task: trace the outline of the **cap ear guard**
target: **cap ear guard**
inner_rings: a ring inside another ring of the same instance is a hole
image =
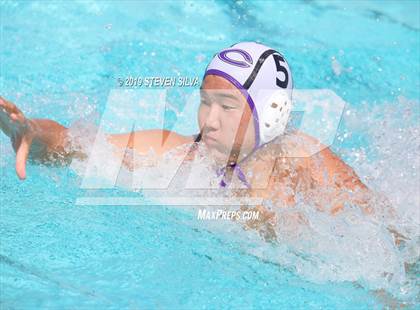
[[[292,104],[290,99],[287,93],[283,90],[278,90],[272,94],[265,102],[262,111],[262,115],[260,115],[260,123],[259,125],[261,140],[262,141],[268,142],[283,134],[285,130],[289,117],[291,110]]]

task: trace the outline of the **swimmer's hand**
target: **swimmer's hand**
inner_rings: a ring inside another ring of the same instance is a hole
[[[26,163],[29,155],[33,159],[43,161],[50,160],[52,154],[57,154],[64,153],[65,139],[67,132],[67,128],[51,120],[43,119],[28,119],[16,105],[0,97],[0,129],[11,139],[12,145],[16,153],[16,164],[15,166],[18,177],[23,181],[26,177]]]

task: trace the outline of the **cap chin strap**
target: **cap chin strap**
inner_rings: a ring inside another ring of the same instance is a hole
[[[245,184],[247,188],[251,188],[251,186],[247,180],[245,175],[241,169],[238,163],[234,163],[231,165],[230,163],[228,166],[221,168],[216,171],[218,177],[222,175],[223,175],[222,179],[219,184],[222,187],[226,187],[228,184],[225,179],[226,179],[227,167],[228,167],[234,171],[237,175],[240,180]],[[228,178],[231,179],[231,178],[232,177]],[[231,180],[227,181],[230,182],[230,181]]]

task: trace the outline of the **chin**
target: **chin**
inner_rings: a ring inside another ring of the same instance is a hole
[[[218,164],[226,164],[229,156],[229,154],[227,154],[213,147],[207,146],[208,150],[209,150],[209,154],[214,161]]]

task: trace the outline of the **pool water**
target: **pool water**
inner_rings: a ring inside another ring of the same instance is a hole
[[[19,182],[14,171],[14,153],[5,135],[0,134],[1,167],[0,198],[0,304],[2,309],[70,308],[197,309],[280,309],[291,308],[314,309],[379,309],[396,303],[406,304],[409,309],[418,307],[419,215],[419,108],[420,72],[419,52],[420,9],[418,1],[389,1],[385,3],[357,1],[293,1],[285,2],[255,1],[149,2],[115,1],[35,2],[1,1],[1,95],[16,103],[30,117],[51,118],[69,127],[81,120],[98,124],[112,89],[117,88],[117,79],[129,76],[176,76],[201,77],[208,62],[216,51],[237,42],[247,40],[259,41],[283,52],[291,67],[296,89],[331,89],[346,101],[346,108],[332,148],[353,167],[365,183],[391,201],[398,214],[398,220],[391,224],[410,238],[405,247],[396,248],[380,224],[365,220],[353,212],[350,222],[345,214],[332,223],[322,216],[307,211],[311,223],[321,225],[309,236],[305,230],[301,239],[285,238],[278,244],[269,244],[254,234],[227,223],[215,225],[195,220],[195,214],[187,210],[164,206],[83,206],[75,204],[78,198],[97,194],[133,197],[134,193],[124,189],[88,191],[81,188],[82,176],[75,167],[50,167],[29,165],[26,182]],[[184,99],[174,91],[171,106],[166,112],[169,129],[177,118],[183,134],[197,133],[196,115],[191,112],[182,113]],[[122,108],[108,128],[120,127],[127,119]],[[144,118],[144,128],[153,128],[161,125],[152,117]],[[373,290],[385,290],[387,298],[377,298]],[[404,270],[405,263],[416,266],[408,275]]]

